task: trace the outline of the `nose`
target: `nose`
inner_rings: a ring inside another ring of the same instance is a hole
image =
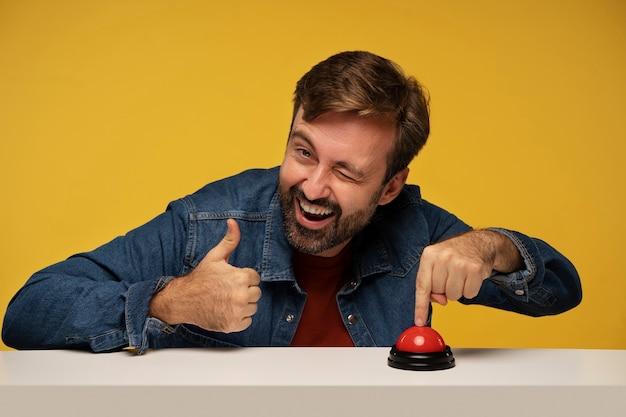
[[[331,195],[330,184],[330,177],[329,179],[330,172],[318,165],[315,169],[310,172],[302,184],[302,190],[307,198],[311,201],[323,198],[327,198]]]

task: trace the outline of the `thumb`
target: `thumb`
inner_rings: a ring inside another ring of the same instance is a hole
[[[436,294],[432,293],[430,297],[430,301],[433,302],[435,302],[443,306],[447,305],[447,298],[445,294]]]
[[[222,240],[212,249],[207,253],[206,258],[213,261],[228,261],[229,256],[239,244],[241,235],[239,227],[237,223],[234,219],[227,219],[227,225],[228,229]]]

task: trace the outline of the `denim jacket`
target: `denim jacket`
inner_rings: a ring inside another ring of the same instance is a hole
[[[2,335],[6,344],[21,349],[62,348],[86,348],[99,352],[131,347],[142,353],[149,348],[188,347],[289,346],[296,329],[307,298],[294,276],[291,264],[292,249],[285,238],[278,195],[278,168],[251,170],[208,185],[191,195],[171,203],[165,212],[146,224],[90,252],[78,254],[34,274],[11,301],[6,313]],[[400,195],[390,204],[379,207],[370,224],[354,238],[352,277],[336,296],[340,313],[355,346],[392,346],[402,331],[414,324],[415,280],[422,251],[426,246],[471,229],[455,216],[421,199],[418,186],[406,185]],[[243,331],[229,334],[207,331],[191,325],[172,326],[148,315],[150,299],[174,277],[188,274],[225,235],[227,218],[235,218],[241,230],[241,242],[229,258],[229,263],[239,267],[253,268],[260,274],[262,295],[250,327]],[[541,241],[510,230],[492,229],[511,238],[523,257],[525,269],[505,275],[494,274],[485,281],[477,297],[459,301],[485,305],[533,316],[556,314],[576,306],[581,300],[580,282],[574,266],[553,248]]]

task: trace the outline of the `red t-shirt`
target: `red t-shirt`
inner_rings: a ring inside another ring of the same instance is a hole
[[[303,312],[291,346],[354,346],[341,317],[337,304],[336,295],[350,278],[352,255],[351,244],[335,257],[322,257],[310,255],[295,251],[292,260],[296,279],[300,287],[308,294]]]

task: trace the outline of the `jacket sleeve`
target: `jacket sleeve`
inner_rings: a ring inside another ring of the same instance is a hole
[[[490,230],[503,234],[513,242],[519,251],[524,261],[524,269],[507,274],[494,274],[484,281],[478,295],[472,299],[462,298],[458,301],[464,304],[478,304],[510,311],[531,316],[541,316],[559,314],[576,306],[582,301],[582,290],[579,276],[573,264],[564,256],[544,241],[530,237],[518,232],[501,228],[491,228]],[[471,230],[469,226],[450,213],[423,200],[423,209],[429,225],[431,244]]]
[[[470,299],[463,298],[459,301],[465,304],[479,304],[532,316],[555,315],[566,311],[578,305],[582,299],[582,289],[579,275],[571,262],[555,249],[540,239],[532,238],[518,232],[497,228],[490,229],[506,236],[513,241],[522,256],[526,269],[506,274],[499,274],[495,273],[484,282],[477,297]]]
[[[145,332],[149,305],[152,295],[167,283],[171,276],[183,274],[188,216],[184,203],[179,201],[171,204],[165,212],[146,224],[90,252],[78,254],[34,274],[11,300],[7,309],[2,330],[3,341],[9,346],[21,349],[80,348],[99,352],[116,350],[127,347],[145,349]]]

